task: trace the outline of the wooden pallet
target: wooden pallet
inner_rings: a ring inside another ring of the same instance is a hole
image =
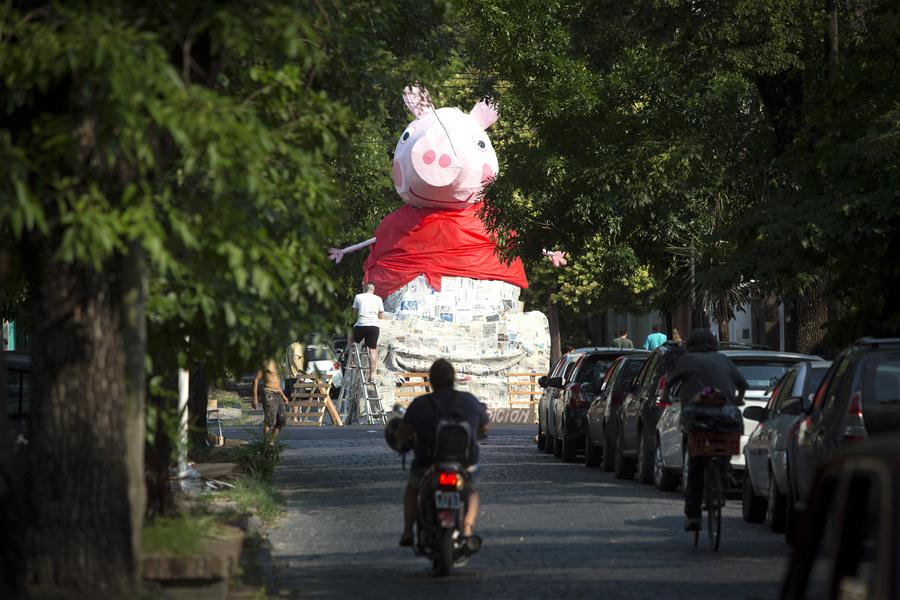
[[[537,403],[543,391],[537,383],[537,379],[542,375],[538,373],[528,372],[516,372],[512,373],[507,373],[507,378],[509,405],[509,409],[528,409],[529,413],[536,419],[536,411]]]
[[[330,382],[316,379],[311,381],[298,381],[294,385],[289,402],[286,407],[286,426],[301,426],[322,427],[326,412],[331,416],[332,422],[335,426],[343,426],[343,422],[328,394]]]
[[[414,398],[431,392],[428,373],[412,372],[406,372],[397,374],[397,379],[402,380],[394,394],[394,403],[404,407],[408,406]]]

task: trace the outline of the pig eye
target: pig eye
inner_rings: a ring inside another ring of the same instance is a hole
[[[475,137],[474,140],[476,147],[481,151],[485,151],[488,146],[488,142],[484,139]]]
[[[402,143],[403,143],[407,142],[411,137],[415,130],[415,126],[409,126],[406,131],[405,130],[401,136],[400,141]]]

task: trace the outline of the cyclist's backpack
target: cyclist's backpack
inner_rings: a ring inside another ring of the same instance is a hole
[[[435,462],[455,462],[467,464],[469,457],[469,452],[472,435],[471,427],[462,408],[462,395],[455,390],[452,397],[447,402],[438,402],[433,393],[431,397],[436,413],[436,422],[432,455]]]

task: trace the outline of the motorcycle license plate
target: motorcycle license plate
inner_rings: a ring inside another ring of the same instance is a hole
[[[435,504],[437,509],[458,509],[460,506],[460,500],[459,493],[455,492],[436,490],[435,493]]]

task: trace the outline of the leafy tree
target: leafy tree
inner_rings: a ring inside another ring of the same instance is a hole
[[[338,215],[356,204],[341,202],[341,173],[358,144],[393,116],[378,102],[389,92],[393,97],[414,71],[428,73],[442,11],[412,2],[271,3],[164,2],[150,6],[139,3],[8,3],[0,9],[0,83],[5,101],[0,124],[0,156],[8,169],[0,190],[3,247],[21,261],[35,323],[33,359],[37,377],[28,470],[29,581],[117,597],[130,596],[137,582],[143,497],[142,454],[145,372],[148,365],[156,410],[167,407],[160,387],[177,366],[201,365],[211,375],[226,367],[241,369],[305,332],[327,330],[333,322],[335,287],[324,250],[336,237]]]

